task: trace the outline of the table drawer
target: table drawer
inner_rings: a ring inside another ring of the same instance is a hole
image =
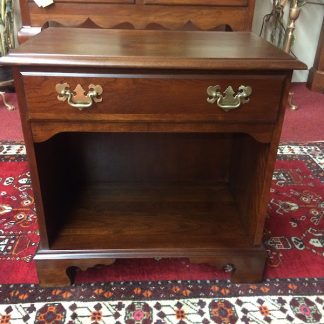
[[[182,75],[178,76],[164,75],[122,75],[58,74],[36,75],[25,72],[23,78],[27,107],[27,115],[29,119],[82,120],[123,121],[131,120],[138,121],[210,121],[247,122],[275,122],[279,108],[284,75],[221,75]],[[99,85],[102,91],[97,97],[93,97],[93,103],[87,95],[89,91],[89,85]],[[241,96],[236,96],[241,85],[251,88],[251,94],[247,92]],[[67,91],[71,95],[63,96],[58,95],[59,88]],[[217,86],[217,88],[210,88],[209,95],[207,93],[207,88]],[[90,108],[83,108],[89,104]]]

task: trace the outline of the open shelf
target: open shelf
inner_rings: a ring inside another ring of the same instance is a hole
[[[95,186],[90,186],[81,191],[66,217],[64,223],[58,231],[50,247],[55,250],[128,249],[153,249],[218,248],[231,246],[240,247],[248,246],[247,236],[232,197],[228,190],[226,184],[209,185],[175,184],[136,184],[99,184]]]
[[[48,239],[43,246],[46,254],[52,251],[94,252],[132,256],[135,252],[139,255],[186,255],[186,251],[218,251],[230,248],[242,249],[251,247],[255,236],[256,226],[255,220],[258,216],[260,187],[259,175],[263,176],[259,165],[263,165],[263,158],[268,146],[245,134],[232,134],[212,133],[208,134],[126,133],[61,133],[48,140],[35,145],[44,211],[46,216],[46,232]],[[50,160],[48,152],[52,152]]]

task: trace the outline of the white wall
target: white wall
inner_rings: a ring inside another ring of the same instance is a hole
[[[315,56],[320,32],[324,15],[324,5],[307,4],[302,9],[302,11],[296,23],[296,27],[295,34],[296,38],[295,43],[292,49],[297,58],[306,64],[310,70],[313,65]],[[262,23],[263,16],[271,11],[272,7],[272,0],[256,0],[256,6],[255,10],[252,30],[257,34],[259,34]],[[308,71],[295,71],[293,77],[293,81],[298,82],[307,82]],[[311,0],[323,4],[324,4],[324,0]],[[285,16],[287,18],[287,11]]]

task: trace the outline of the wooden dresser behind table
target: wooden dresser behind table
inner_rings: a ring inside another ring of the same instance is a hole
[[[50,26],[80,27],[114,29],[152,29],[181,30],[220,30],[251,31],[255,0],[99,0],[95,1],[75,0],[54,0],[55,3],[45,8],[39,8],[33,0],[20,0],[22,27],[18,33],[18,37],[20,44],[28,38],[40,32],[43,27]]]

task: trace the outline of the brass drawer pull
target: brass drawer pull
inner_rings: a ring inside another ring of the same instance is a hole
[[[67,101],[69,105],[80,110],[86,109],[91,107],[95,103],[103,101],[101,95],[103,91],[101,85],[96,85],[90,84],[88,87],[89,90],[87,94],[85,94],[85,91],[79,83],[74,90],[75,91],[71,91],[68,83],[60,83],[56,85],[56,91],[58,94],[57,99],[60,101]]]
[[[252,94],[252,88],[249,86],[245,86],[241,85],[238,90],[237,95],[231,86],[228,86],[224,92],[225,96],[221,92],[221,87],[218,85],[215,86],[209,86],[207,89],[208,99],[207,97],[207,102],[213,104],[216,102],[219,107],[225,111],[232,110],[238,108],[243,104],[247,103],[251,99],[247,98]]]

